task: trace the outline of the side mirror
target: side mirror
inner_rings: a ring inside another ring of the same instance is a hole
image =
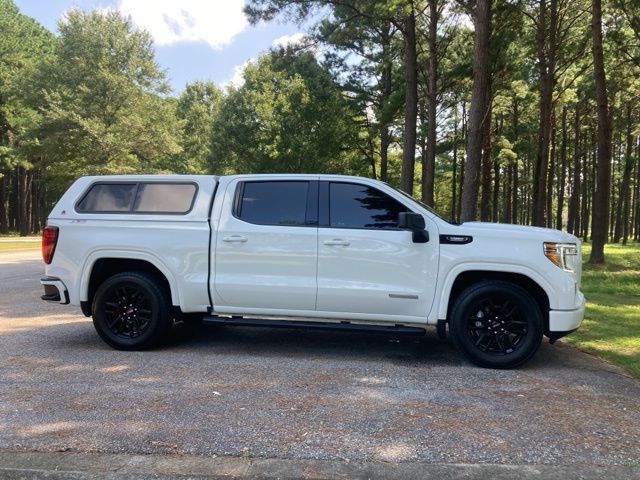
[[[398,220],[398,228],[412,231],[413,235],[413,243],[425,243],[429,241],[429,235],[425,228],[425,224],[424,217],[420,214],[412,212],[400,212]]]

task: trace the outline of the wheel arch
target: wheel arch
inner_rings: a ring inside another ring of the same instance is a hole
[[[509,282],[519,286],[526,290],[534,299],[540,307],[544,320],[544,333],[547,334],[549,330],[549,313],[552,300],[551,290],[543,279],[533,279],[534,276],[520,271],[498,270],[482,268],[459,271],[447,278],[447,284],[444,289],[440,298],[439,313],[438,315],[439,319],[448,319],[448,315],[457,296],[467,287],[485,280],[500,280]]]
[[[80,302],[83,313],[89,317],[91,313],[91,304],[96,290],[103,281],[116,274],[126,271],[139,271],[152,274],[161,280],[163,288],[170,293],[171,301],[174,306],[181,305],[180,294],[173,275],[167,266],[160,260],[145,252],[138,252],[107,251],[103,252],[95,252],[88,257],[83,268],[80,285]]]

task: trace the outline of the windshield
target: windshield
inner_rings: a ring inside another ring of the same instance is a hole
[[[383,183],[402,195],[407,198],[408,198],[421,206],[425,209],[439,218],[449,223],[454,223],[449,220],[444,218],[437,212],[436,212],[434,208],[429,206],[405,192],[385,182]]]

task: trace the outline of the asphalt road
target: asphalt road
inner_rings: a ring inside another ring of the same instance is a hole
[[[440,343],[434,332],[425,337],[396,337],[349,333],[306,332],[297,330],[199,327],[192,329],[175,326],[173,341],[163,349],[149,352],[117,352],[100,342],[89,319],[82,316],[77,308],[45,304],[38,299],[42,289],[37,281],[44,270],[37,252],[0,254],[0,446],[1,450],[221,455],[320,460],[522,464],[640,465],[640,384],[612,365],[558,342],[554,347],[545,343],[535,358],[521,369],[508,371],[479,369],[462,360],[449,343]]]

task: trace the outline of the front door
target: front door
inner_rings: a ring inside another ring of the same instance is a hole
[[[360,315],[364,319],[395,321],[397,316],[426,319],[433,300],[438,266],[438,237],[435,225],[426,217],[427,231],[431,230],[431,240],[426,243],[413,243],[411,232],[398,229],[398,213],[411,210],[399,200],[373,186],[345,181],[331,181],[320,183],[320,225],[318,237],[318,289],[317,310]]]
[[[217,312],[225,313],[244,312],[268,313],[270,309],[285,310],[314,311],[316,304],[317,241],[317,181],[309,180],[235,180],[227,188],[216,237],[214,276],[214,307]]]

